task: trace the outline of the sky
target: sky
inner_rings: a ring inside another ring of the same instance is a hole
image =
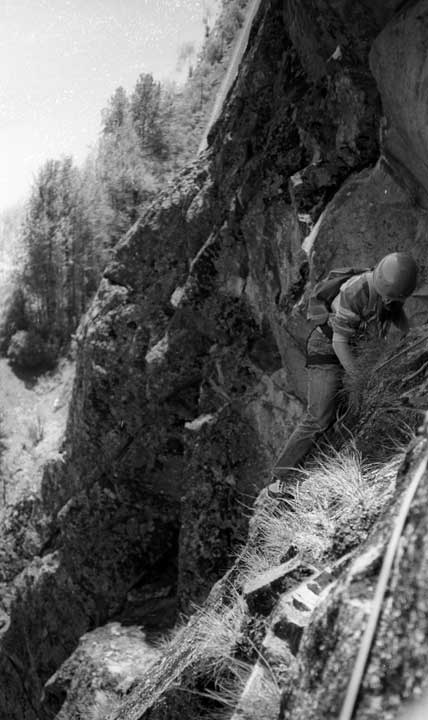
[[[204,4],[215,5],[215,0],[0,0],[0,211],[26,198],[38,169],[46,159],[72,155],[79,164],[95,144],[99,133],[101,112],[118,86],[122,85],[128,92],[132,90],[140,73],[152,73],[156,79],[180,79],[177,70],[178,50],[183,43],[189,41],[202,42]]]

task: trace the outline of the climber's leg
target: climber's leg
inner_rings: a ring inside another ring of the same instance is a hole
[[[331,366],[326,365],[310,368],[308,374],[308,404],[307,409],[301,420],[289,438],[274,467],[275,474],[280,475],[299,464],[311,448],[315,439],[328,428],[334,419],[337,405],[338,392],[341,386],[341,380],[342,372],[340,366],[335,365]]]
[[[302,462],[318,436],[327,430],[335,418],[339,390],[341,389],[342,373],[341,366],[335,364],[310,367],[308,371],[308,405],[305,413],[288,440],[273,468],[273,475],[279,480],[268,487],[271,497],[276,491],[280,494],[285,488],[290,471]]]

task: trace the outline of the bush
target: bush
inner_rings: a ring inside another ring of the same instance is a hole
[[[11,364],[23,370],[33,370],[41,368],[50,368],[54,366],[55,362],[55,355],[52,348],[45,343],[43,339],[38,333],[31,331],[20,330],[12,336],[7,353],[7,356]]]
[[[223,58],[223,50],[222,43],[221,39],[215,38],[209,40],[207,44],[205,53],[207,62],[211,65],[221,62]]]
[[[3,310],[2,315],[2,319],[0,323],[0,354],[6,354],[9,345],[13,336],[16,332],[25,328],[27,323],[25,309],[25,299],[21,288],[17,284],[10,292],[8,296],[3,300],[2,304]],[[17,278],[17,283],[20,281]]]

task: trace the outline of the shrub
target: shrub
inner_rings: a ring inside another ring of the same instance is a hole
[[[19,286],[15,286],[7,297],[3,301],[3,316],[0,325],[0,353],[6,354],[9,345],[12,337],[16,332],[25,328],[27,324],[25,309],[25,299],[22,290]]]
[[[206,51],[206,56],[207,62],[211,65],[221,62],[223,56],[223,52],[222,43],[221,39],[214,38],[209,40],[207,44]]]
[[[12,365],[22,370],[35,370],[41,368],[50,368],[54,366],[55,360],[55,356],[52,348],[46,344],[41,336],[37,333],[33,331],[20,330],[12,336],[7,353],[7,356]]]

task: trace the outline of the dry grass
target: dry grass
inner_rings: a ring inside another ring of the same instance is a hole
[[[335,536],[340,529],[359,522],[363,518],[375,518],[391,497],[395,484],[396,473],[403,458],[403,452],[397,452],[389,462],[384,464],[366,464],[355,447],[351,444],[339,452],[333,450],[329,453],[319,454],[312,464],[300,471],[301,481],[296,489],[294,497],[287,504],[268,500],[262,505],[255,519],[256,543],[250,543],[242,562],[242,577],[246,583],[266,570],[280,564],[292,545],[300,558],[313,563],[326,555],[331,548]]]
[[[185,617],[181,617],[177,621],[174,627],[166,631],[151,641],[157,649],[164,655],[173,652],[174,647],[179,645],[188,631],[188,619]]]
[[[159,697],[168,690],[179,691],[198,696],[204,703],[207,714],[201,709],[200,717],[206,717],[212,720],[216,717],[221,717],[222,707],[231,709],[238,702],[243,685],[243,669],[235,656],[235,651],[242,638],[248,611],[247,605],[243,597],[233,586],[228,586],[227,597],[220,601],[207,601],[205,605],[196,609],[186,625],[180,624],[177,629],[163,637],[157,644],[162,658],[152,667],[152,679],[157,687],[157,693]],[[245,669],[247,676],[251,667],[247,665]],[[158,686],[157,676],[161,682]]]
[[[231,590],[233,599],[230,605],[222,605],[200,609],[197,623],[193,630],[193,641],[197,646],[202,659],[202,672],[207,672],[215,678],[219,676],[223,670],[229,667],[235,647],[242,636],[242,630],[247,611],[247,605],[243,597],[237,591]]]
[[[330,454],[320,454],[315,462],[302,471],[302,482],[296,494],[296,509],[301,512],[307,509],[311,512],[319,510],[327,514],[329,522],[336,526],[351,519],[360,514],[376,515],[380,507],[390,498],[398,468],[404,456],[404,451],[398,452],[387,464],[371,464],[365,463],[360,452],[352,444],[339,451],[332,450]]]
[[[207,711],[203,716],[203,720],[230,720],[235,711],[240,720],[259,720],[263,718],[273,718],[277,716],[281,693],[277,682],[271,670],[264,665],[254,681],[252,688],[248,689],[248,684],[254,669],[253,665],[235,659],[229,664],[228,671],[218,681],[216,689],[203,692],[202,696],[214,702],[215,706]]]
[[[164,637],[158,644],[159,649],[164,656],[181,655],[183,646],[188,647],[189,651],[186,658],[186,663],[194,667],[196,676],[207,676],[214,678],[220,676],[224,669],[228,667],[233,656],[234,649],[242,636],[242,630],[247,611],[246,600],[231,586],[227,601],[219,603],[208,604],[197,609],[187,625],[181,625],[178,629]]]
[[[422,395],[426,397],[422,403],[425,408],[427,391],[428,358],[426,338],[427,329],[415,328],[405,340],[391,339],[387,342],[377,338],[368,339],[359,355],[356,374],[351,378],[345,378],[348,411],[345,421],[367,456],[380,461],[386,461],[394,452],[394,446],[398,443],[403,446],[409,442],[420,420],[420,413],[417,409],[419,403],[414,400]]]
[[[359,350],[355,365],[355,372],[353,376],[345,375],[345,388],[349,404],[351,411],[360,412],[362,407],[366,404],[368,399],[373,392],[372,383],[376,394],[379,378],[374,376],[378,365],[379,365],[398,350],[399,346],[397,339],[393,339],[385,340],[376,336],[371,337],[367,337],[364,342],[360,341],[358,345]],[[387,365],[385,373],[390,369]]]

